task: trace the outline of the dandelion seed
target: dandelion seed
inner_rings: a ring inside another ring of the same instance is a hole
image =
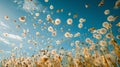
[[[93,34],[93,37],[97,39],[101,39],[103,37],[99,34]]]
[[[110,22],[116,21],[115,20],[114,16],[111,15],[107,17],[107,20]]]
[[[52,36],[56,36],[57,34],[56,30],[55,32],[54,30],[52,33]]]
[[[21,22],[25,22],[26,21],[26,17],[25,16],[21,16],[20,18],[19,16],[19,21]]]
[[[83,26],[82,22],[81,24],[80,22],[78,25],[78,28],[82,28]]]
[[[53,5],[50,5],[50,8],[51,10],[55,8],[54,7]]]
[[[101,28],[100,30],[99,28],[100,32],[98,33],[102,34],[106,34],[107,30],[105,28]]]
[[[86,19],[82,18],[80,18],[79,21],[81,23],[86,22]]]
[[[58,9],[58,10],[55,11],[58,13],[62,12]]]
[[[107,33],[109,34],[106,34],[106,38],[112,38],[112,37],[111,33]]]
[[[65,11],[63,10],[65,9],[61,9],[61,12]]]
[[[120,23],[119,21],[116,25],[116,26],[120,27]]]
[[[74,43],[69,44],[72,46],[70,47],[74,46]]]
[[[3,53],[4,51],[5,50],[0,50],[0,53]]]
[[[73,20],[70,18],[67,19],[67,24],[70,25],[73,23]]]
[[[32,43],[32,40],[29,40],[26,42],[31,43]]]
[[[73,18],[77,18],[78,16],[78,14],[74,14],[73,17]]]
[[[98,7],[99,5],[100,7],[104,5],[104,0],[101,0],[99,4],[98,3]]]
[[[106,28],[107,29],[111,28],[111,25],[107,22],[103,22],[102,26]]]
[[[89,43],[91,41],[90,38],[87,38],[86,37],[85,42]]]
[[[37,26],[34,22],[33,25],[35,28]]]
[[[8,16],[4,16],[5,21],[6,20],[9,20],[9,17]]]
[[[20,25],[17,25],[16,28],[19,29],[20,27]]]
[[[90,28],[87,30],[93,33],[97,32],[95,31],[97,30],[93,27],[91,28]]]
[[[120,35],[117,35],[116,38],[119,39],[120,39]]]
[[[61,44],[61,42],[62,41],[58,40],[56,42],[57,45]]]
[[[79,44],[80,42],[81,41],[77,40],[76,39],[75,44]]]
[[[69,38],[73,36],[73,35],[68,32],[67,32],[63,35],[67,38]]]
[[[49,2],[49,0],[44,0],[44,2]]]
[[[55,21],[55,25],[59,25],[61,22],[61,21],[58,17]]]
[[[110,9],[109,11],[108,9],[104,11],[105,16],[106,15],[110,14]]]
[[[80,33],[78,31],[75,35],[74,33],[74,37],[79,37],[80,35]]]
[[[3,33],[3,36],[8,37],[10,35],[7,33]]]
[[[68,16],[71,16],[71,13],[69,11]]]
[[[98,43],[102,46],[107,46],[107,42],[103,40],[102,40]]]
[[[89,8],[91,6],[87,4],[86,3],[85,8]]]
[[[54,30],[52,26],[49,26],[48,29],[49,32],[53,32]]]
[[[41,34],[38,32],[36,32],[36,36],[39,36]]]
[[[49,13],[47,16],[48,19],[52,17],[51,16]]]
[[[38,23],[42,24],[40,23],[44,22],[40,19],[38,21]]]
[[[30,50],[32,50],[32,47],[29,47]]]
[[[116,8],[116,9],[120,7],[120,0],[117,0],[115,3],[114,8]]]
[[[40,14],[39,13],[35,13],[35,15],[37,18]]]

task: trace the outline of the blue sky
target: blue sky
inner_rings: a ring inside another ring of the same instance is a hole
[[[1,26],[0,29],[0,37],[10,42],[10,44],[6,44],[5,42],[0,41],[0,50],[4,50],[5,51],[4,53],[0,53],[0,56],[7,56],[8,53],[10,56],[10,51],[16,47],[20,48],[19,47],[21,43],[23,45],[22,52],[26,52],[30,54],[28,55],[31,55],[37,50],[46,48],[48,45],[52,45],[54,47],[51,49],[58,49],[62,47],[65,49],[72,50],[70,49],[75,48],[75,46],[71,47],[70,44],[70,43],[76,41],[74,40],[79,40],[80,42],[84,42],[86,37],[92,37],[92,34],[89,32],[88,31],[89,28],[94,27],[97,29],[101,28],[104,21],[107,21],[107,16],[111,15],[116,16],[120,16],[120,9],[114,9],[114,5],[116,1],[117,0],[110,0],[112,1],[106,0],[103,6],[99,7],[98,6],[98,5],[101,0],[75,0],[77,1],[73,0],[49,0],[48,4],[43,1],[45,0],[33,0],[38,4],[35,6],[31,6],[35,8],[35,10],[33,11],[27,11],[23,9],[23,4],[26,2],[23,0],[0,0],[0,22],[4,22],[9,28],[3,29],[5,28]],[[41,28],[41,27],[45,25],[43,24],[49,22],[47,21],[46,20],[46,16],[47,14],[51,14],[51,16],[54,20],[57,18],[61,19],[61,24],[58,26],[56,26],[52,24],[47,24],[47,28],[49,26],[53,26],[57,31],[57,36],[53,37],[50,32],[47,31],[47,29],[42,31]],[[68,31],[68,29],[72,29],[68,32],[70,32],[73,34],[80,32],[80,37],[75,38],[71,38],[69,39],[64,37],[64,33]],[[116,21],[111,24],[113,24],[112,28],[114,36],[119,35],[120,35],[120,32],[116,31],[120,28],[116,26],[116,23],[120,21],[120,19],[117,19]],[[16,39],[11,38],[7,38],[2,35],[4,33],[8,33],[20,36],[21,38],[22,36],[22,41],[20,41]],[[81,29],[80,29],[77,27],[79,23],[79,18],[85,18],[86,20],[85,24],[84,22],[83,24],[83,28]],[[32,44],[27,43],[27,41],[30,39],[35,40],[41,46],[37,47],[39,46],[36,47]],[[25,24],[20,22],[18,19],[21,16],[27,16]],[[27,30],[28,29],[30,31],[24,39],[21,34],[22,34],[23,29]],[[66,21],[68,18],[72,18],[73,20],[73,26],[67,25]],[[55,42],[56,40],[60,40],[62,39],[66,40],[59,45],[56,45]],[[36,37],[35,34],[36,32],[40,32],[40,36],[45,36],[44,40],[40,37]],[[111,10],[109,15],[104,15],[104,11],[107,9]],[[33,18],[35,13],[40,13],[40,16],[35,19]],[[64,12],[58,13],[56,13],[57,8],[58,9],[64,9]],[[47,40],[48,38],[53,39],[52,43],[47,43]],[[54,8],[53,10],[48,9],[51,4],[55,7]],[[20,30],[16,29],[16,25],[20,25],[21,26]],[[43,23],[41,24],[38,23],[39,18],[40,19],[42,19]],[[89,4],[90,6],[90,8],[85,8],[85,4]],[[74,13],[75,14],[78,14],[78,18],[73,18]],[[4,17],[5,16],[9,16],[9,20],[5,20]],[[35,28],[34,30],[33,23],[37,24],[36,30]],[[61,32],[60,30],[61,26],[64,30],[64,32]],[[43,10],[47,11],[45,13],[39,12]],[[68,16],[68,13],[71,12],[71,16]],[[116,39],[119,44],[120,44],[120,40]],[[16,44],[16,46],[11,46],[11,44]],[[31,50],[28,48],[30,47],[34,48]],[[12,21],[16,20],[17,22],[15,23]],[[15,2],[16,1],[20,4],[16,4]],[[87,36],[83,36],[86,34],[87,34]],[[95,39],[92,40],[96,41]],[[53,12],[53,14],[50,13]],[[33,13],[33,15],[30,14]],[[46,8],[43,7],[45,6]],[[16,52],[18,52],[17,50]],[[65,25],[67,26],[64,26]]]

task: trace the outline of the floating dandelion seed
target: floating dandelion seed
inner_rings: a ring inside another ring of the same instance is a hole
[[[116,9],[120,7],[120,0],[117,0],[115,3],[114,8],[116,8]]]
[[[32,43],[32,40],[29,40],[26,42],[31,43]]]
[[[93,37],[97,39],[101,39],[103,37],[99,34],[93,34]]]
[[[35,13],[35,15],[37,18],[40,14],[39,13]]]
[[[115,21],[115,17],[111,15],[107,17],[107,19],[110,23],[111,22]]]
[[[117,35],[116,38],[119,39],[120,39],[120,35]]]
[[[74,43],[69,44],[72,46],[70,47],[74,46]]]
[[[25,16],[21,16],[20,18],[19,16],[19,21],[21,22],[25,22],[26,21],[26,17]]]
[[[104,5],[104,0],[101,0],[99,4],[98,3],[98,7],[99,5],[100,7]]]
[[[111,33],[107,33],[106,36],[106,38],[112,38],[112,34]]]
[[[18,21],[14,20],[14,24],[15,23]]]
[[[39,25],[40,24],[43,22],[40,18],[38,21]]]
[[[76,39],[75,44],[79,44],[80,42],[81,41],[77,40]]]
[[[61,22],[61,21],[58,17],[55,21],[55,25],[59,25]]]
[[[54,30],[52,33],[52,36],[56,36],[57,34],[56,30],[55,32]]]
[[[63,35],[67,38],[74,36],[68,32],[67,32]]]
[[[107,22],[103,22],[102,26],[106,28],[107,29],[111,28],[111,24]]]
[[[58,40],[56,42],[57,45],[61,44],[61,42],[62,41]]]
[[[55,11],[58,13],[62,12],[58,9]]]
[[[80,18],[79,21],[81,23],[86,22],[86,19],[82,18]]]
[[[65,11],[63,10],[65,9],[61,9],[61,12]]]
[[[110,10],[108,9],[104,11],[105,16],[106,15],[110,14]]]
[[[35,28],[37,26],[34,22],[33,25]]]
[[[48,19],[52,17],[51,16],[49,13],[47,16]]]
[[[48,29],[49,32],[53,32],[54,30],[52,26],[49,26]]]
[[[78,25],[78,28],[82,28],[83,26],[82,22],[81,24],[80,22]]]
[[[73,18],[77,18],[78,16],[78,14],[74,14],[73,17]]]
[[[71,16],[71,12],[70,13],[69,11],[68,16]]]
[[[86,37],[85,42],[89,43],[91,41],[90,38],[87,38]]]
[[[3,53],[4,51],[5,50],[0,50],[0,53]]]
[[[100,32],[98,33],[102,34],[106,34],[107,30],[104,28],[99,29]]]
[[[32,50],[32,47],[29,47],[30,50]]]
[[[36,36],[39,36],[41,34],[38,32],[36,32]]]
[[[85,4],[85,8],[89,8],[90,6],[91,5]]]
[[[70,18],[67,19],[67,24],[70,25],[73,23],[73,20]]]
[[[7,33],[3,33],[3,36],[8,37],[10,35]]]
[[[102,40],[98,43],[102,46],[107,46],[107,42],[103,40]]]
[[[120,27],[120,23],[119,21],[116,25],[116,26]]]
[[[44,2],[49,2],[49,0],[44,0]]]
[[[50,8],[51,10],[55,8],[54,7],[53,5],[50,5]]]
[[[52,54],[56,54],[56,50],[52,50],[51,53]]]
[[[20,27],[20,25],[17,25],[16,28],[19,29]]]
[[[75,35],[74,33],[74,37],[79,37],[80,35],[80,33],[78,31]]]
[[[90,28],[87,30],[93,33],[97,30],[93,27],[91,28]]]
[[[4,16],[5,21],[6,20],[9,20],[9,17],[8,16]]]

